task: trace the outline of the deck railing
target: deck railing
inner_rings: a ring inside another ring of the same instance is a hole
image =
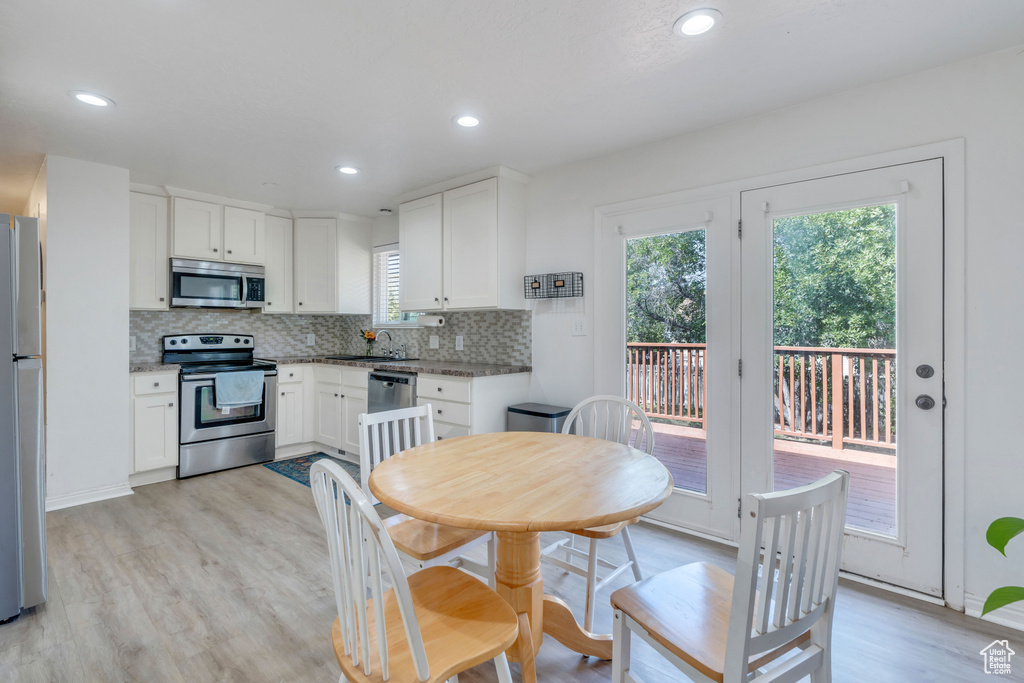
[[[778,346],[774,350],[774,410],[776,434],[831,442],[832,448],[841,449],[848,444],[894,449],[896,441],[895,405],[895,351],[891,349],[871,349]],[[627,347],[627,397],[642,407],[649,416],[681,420],[706,428],[706,374],[707,351],[705,344],[652,344],[630,343]]]

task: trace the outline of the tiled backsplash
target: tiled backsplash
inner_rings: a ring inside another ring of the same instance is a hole
[[[175,309],[168,311],[130,311],[130,335],[136,336],[136,350],[130,354],[130,361],[140,363],[159,362],[162,352],[160,347],[162,336],[175,334],[232,333],[254,335],[257,356],[274,357],[347,354],[363,354],[366,348],[359,331],[370,327],[370,316],[350,315],[267,315],[259,311],[228,311],[201,309]],[[406,343],[409,357],[433,360],[530,365],[532,361],[532,326],[531,311],[446,312],[446,326],[431,328],[386,328],[394,337],[395,348]],[[463,335],[464,351],[455,351],[455,335]],[[439,336],[439,349],[429,349],[429,335]],[[305,344],[307,333],[317,337],[314,347]],[[377,352],[387,349],[385,343],[376,347]]]

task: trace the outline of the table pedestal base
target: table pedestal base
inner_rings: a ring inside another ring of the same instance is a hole
[[[608,634],[593,634],[581,628],[565,603],[554,596],[544,595],[540,559],[540,532],[497,532],[496,569],[495,573],[497,593],[512,606],[519,618],[519,637],[506,654],[510,661],[520,663],[524,683],[536,682],[534,659],[546,633],[579,653],[604,659],[612,659],[612,636]]]

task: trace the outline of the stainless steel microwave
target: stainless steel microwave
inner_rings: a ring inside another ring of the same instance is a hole
[[[171,259],[171,307],[237,308],[263,308],[265,301],[265,271],[264,266],[181,259]]]

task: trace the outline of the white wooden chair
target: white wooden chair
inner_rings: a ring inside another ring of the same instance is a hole
[[[742,509],[742,529],[735,577],[710,563],[689,564],[615,591],[611,597],[614,614],[612,682],[640,681],[630,673],[630,634],[636,634],[693,680],[733,683],[758,681],[780,683],[798,681],[810,674],[812,683],[828,683],[831,679],[831,637],[849,487],[849,473],[838,469],[816,483],[783,492],[749,495]],[[795,655],[782,657],[799,647]]]
[[[512,683],[505,652],[514,642],[518,634],[517,616],[508,603],[481,582],[460,571],[446,566],[428,568],[406,577],[397,552],[379,516],[355,480],[336,463],[323,458],[310,468],[310,483],[318,512],[326,531],[338,616],[332,627],[332,642],[342,673],[338,683],[457,681],[457,674],[493,658],[500,683]],[[392,587],[385,591],[382,574],[386,573]]]
[[[491,588],[496,588],[494,578],[496,554],[495,538],[493,532],[455,528],[416,519],[403,514],[397,514],[383,521],[397,549],[411,559],[418,569],[434,566],[447,565],[464,568],[482,577]],[[360,461],[361,488],[365,496],[374,504],[378,502],[370,493],[368,482],[371,471],[385,459],[396,453],[435,440],[431,404],[376,413],[363,413],[359,415]],[[482,565],[463,556],[469,550],[483,544],[487,544],[487,565]]]
[[[592,632],[597,593],[627,569],[631,569],[635,579],[639,581],[643,578],[627,527],[639,520],[633,519],[624,522],[573,532],[570,536],[544,548],[541,554],[550,562],[567,571],[586,577],[587,586],[584,628]],[[654,448],[654,432],[650,421],[639,406],[621,397],[609,395],[598,395],[585,400],[576,406],[566,418],[562,432],[605,439],[628,445],[651,454]],[[624,564],[616,565],[598,556],[598,541],[621,534],[628,560]],[[575,542],[576,535],[590,539],[588,550],[577,548]],[[573,563],[574,557],[587,563],[586,569]],[[610,570],[605,576],[598,578],[598,567]],[[635,420],[640,423],[634,436],[633,427]],[[564,553],[564,559],[556,557],[560,553]]]

